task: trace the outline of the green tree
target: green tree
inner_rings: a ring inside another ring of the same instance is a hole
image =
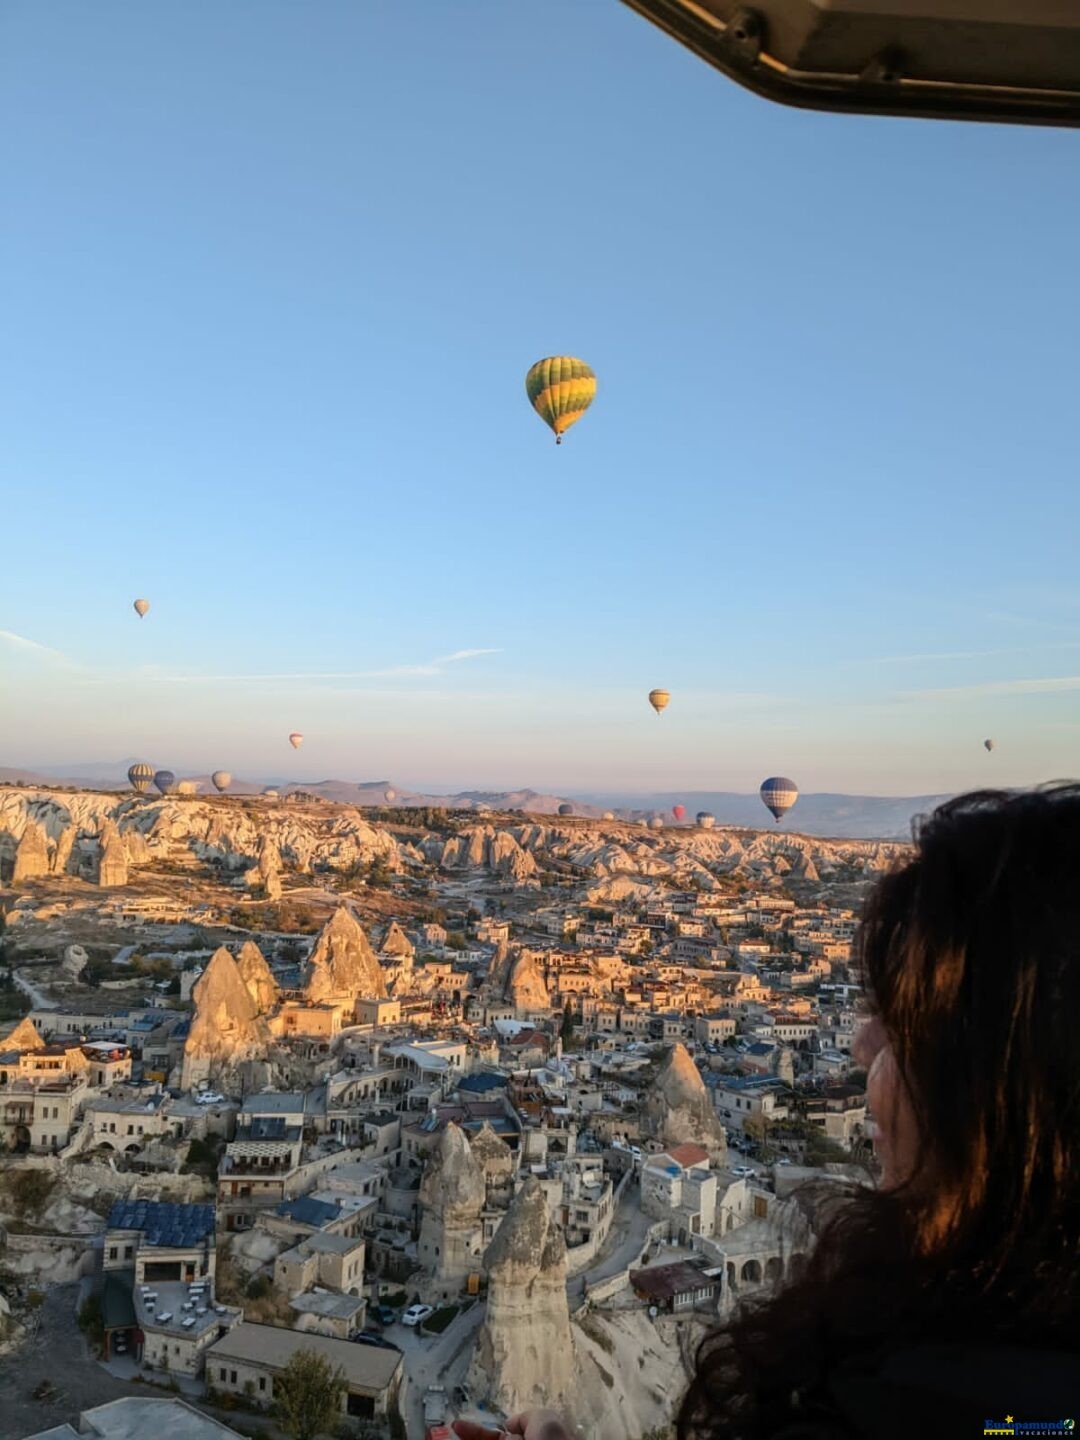
[[[340,1367],[335,1370],[323,1357],[310,1350],[297,1350],[274,1383],[274,1413],[291,1440],[312,1440],[335,1427],[341,1416],[342,1397],[346,1389],[344,1374]]]
[[[574,1042],[575,1024],[570,1001],[566,1000],[560,1028],[560,1037],[564,1049],[570,1047]]]

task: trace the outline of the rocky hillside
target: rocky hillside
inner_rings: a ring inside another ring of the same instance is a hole
[[[236,797],[118,797],[107,792],[0,789],[0,861],[5,879],[67,874],[96,878],[102,871],[102,850],[120,846],[132,871],[157,862],[195,866],[215,862],[235,871],[263,868],[346,871],[379,859],[392,871],[426,866],[449,875],[482,872],[521,885],[537,885],[542,872],[556,870],[595,884],[595,897],[617,899],[667,878],[714,889],[718,876],[739,875],[758,882],[789,879],[809,882],[864,879],[889,867],[905,848],[897,842],[828,840],[780,831],[726,828],[653,830],[619,821],[535,819],[503,813],[448,834],[431,832],[399,841],[390,830],[370,821],[354,806]]]

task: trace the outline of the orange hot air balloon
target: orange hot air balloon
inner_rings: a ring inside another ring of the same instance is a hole
[[[303,734],[299,732],[291,732],[288,738],[291,745],[294,749],[299,749],[303,742],[304,738]]]

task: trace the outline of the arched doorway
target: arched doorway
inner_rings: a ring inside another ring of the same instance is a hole
[[[750,1259],[743,1264],[740,1276],[742,1283],[747,1284],[760,1284],[762,1277],[762,1272],[760,1262],[754,1259]]]
[[[766,1261],[765,1270],[765,1277],[768,1282],[775,1283],[783,1278],[783,1260],[778,1256],[772,1256]]]

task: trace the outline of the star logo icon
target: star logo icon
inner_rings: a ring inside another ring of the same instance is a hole
[[[1007,1424],[1014,1424],[1014,1417],[1011,1415],[1006,1415],[1005,1420]]]

